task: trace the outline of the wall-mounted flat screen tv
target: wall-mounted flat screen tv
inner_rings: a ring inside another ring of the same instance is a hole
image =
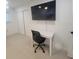
[[[36,5],[31,7],[32,16],[32,20],[56,20],[56,15],[55,17],[56,13],[56,2],[54,1],[49,1],[51,2],[47,2],[42,4]]]

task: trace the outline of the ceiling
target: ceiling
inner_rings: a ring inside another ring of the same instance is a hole
[[[31,0],[7,0],[8,2],[9,7],[12,8],[18,8],[22,6],[24,6]]]
[[[41,1],[45,2],[46,1],[51,1],[49,0],[7,0],[8,2],[9,7],[12,8],[17,8],[28,5],[28,4],[39,3]]]

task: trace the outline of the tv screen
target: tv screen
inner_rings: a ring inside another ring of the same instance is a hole
[[[31,7],[32,16],[32,20],[55,20],[56,9],[55,11],[55,7],[56,8],[55,4],[56,6],[55,1],[51,1],[46,3],[45,3],[34,6]]]

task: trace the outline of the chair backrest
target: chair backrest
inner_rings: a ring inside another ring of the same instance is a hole
[[[36,43],[40,43],[42,40],[41,41],[41,36],[39,32],[37,31],[32,30],[32,33],[33,39]]]
[[[37,31],[32,30],[33,37],[34,36],[40,36],[40,33]]]

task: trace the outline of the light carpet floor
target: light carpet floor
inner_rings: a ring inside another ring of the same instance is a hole
[[[14,35],[7,37],[6,42],[6,59],[70,59],[66,56],[65,52],[62,51],[58,52],[54,50],[53,49],[54,52],[52,56],[49,55],[48,49],[45,48],[45,54],[43,53],[42,52],[39,48],[37,51],[37,53],[34,53],[34,47],[32,47],[33,45],[32,39],[27,38],[25,39],[26,38],[22,35],[16,34],[18,35]]]

